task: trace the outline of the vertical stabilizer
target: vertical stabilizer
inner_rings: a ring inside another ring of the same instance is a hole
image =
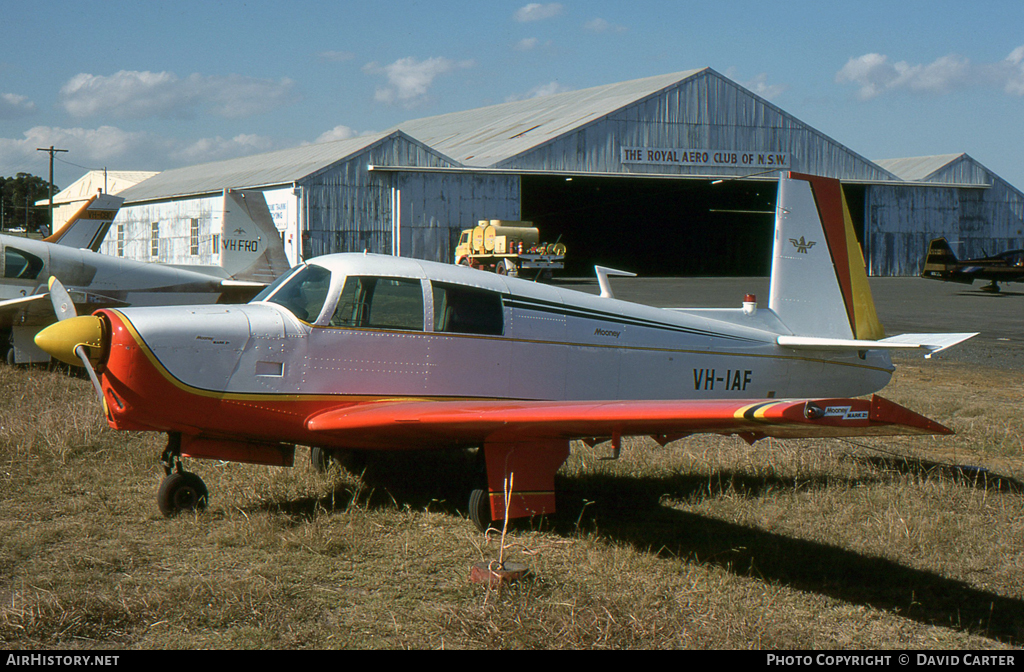
[[[220,254],[220,266],[234,280],[269,283],[289,269],[289,265],[281,236],[276,228],[262,192],[254,190],[228,190],[224,193],[224,212]]]
[[[43,240],[45,242],[97,252],[122,204],[125,199],[113,195],[101,193],[94,196],[73,215],[69,219],[60,229]]]
[[[769,306],[794,335],[841,339],[877,340],[885,336],[876,313],[860,247],[857,242],[850,213],[839,180],[789,172],[780,176],[777,204]]]

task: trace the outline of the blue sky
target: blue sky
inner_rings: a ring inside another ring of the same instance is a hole
[[[26,172],[46,177],[49,157],[35,148],[53,145],[70,151],[57,157],[55,180],[62,188],[91,168],[159,170],[382,130],[405,120],[535,96],[703,67],[717,70],[871,160],[964,152],[1024,190],[1024,0],[857,2],[800,1],[574,0],[552,3],[495,0],[240,2],[12,2],[0,6],[0,176]]]

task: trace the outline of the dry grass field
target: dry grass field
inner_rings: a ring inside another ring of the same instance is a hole
[[[578,446],[559,476],[559,515],[514,527],[505,556],[530,566],[528,579],[498,591],[468,581],[473,563],[498,558],[498,538],[481,536],[468,521],[465,505],[472,456],[462,453],[383,456],[358,477],[336,468],[316,474],[300,449],[294,470],[192,461],[212,491],[210,508],[202,515],[163,519],[155,506],[162,436],[113,432],[104,425],[89,382],[58,373],[0,367],[0,645],[4,648],[681,648],[748,649],[927,648],[980,649],[1024,644],[1024,375],[940,361],[906,360],[884,395],[957,429],[957,437],[842,441],[763,441],[751,446],[736,438],[692,437],[661,448],[647,439],[627,441],[620,461],[602,461],[610,448]]]

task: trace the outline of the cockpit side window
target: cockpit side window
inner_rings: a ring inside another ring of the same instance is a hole
[[[274,292],[265,300],[281,305],[294,314],[298,319],[310,323],[315,322],[325,304],[330,286],[331,272],[318,265],[310,264],[290,277]]]
[[[433,282],[432,286],[434,313],[434,332],[443,332],[488,335],[503,335],[504,319],[501,297],[495,292],[461,285]]]
[[[43,260],[38,257],[29,253],[7,246],[4,250],[4,278],[35,280],[44,266]]]
[[[423,297],[420,281],[416,279],[360,276],[349,276],[346,280],[333,316],[330,321],[330,326],[340,327],[367,328],[422,331],[424,314]]]

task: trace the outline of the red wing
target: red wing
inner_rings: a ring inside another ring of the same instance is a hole
[[[353,448],[396,447],[420,448],[508,440],[570,439],[611,436],[648,435],[670,437],[696,433],[738,434],[749,440],[769,436],[784,438],[906,434],[952,434],[950,429],[876,395],[870,399],[777,400],[616,401],[510,401],[506,400],[404,401],[375,402],[326,411],[310,417],[306,424],[310,430],[341,440]]]

